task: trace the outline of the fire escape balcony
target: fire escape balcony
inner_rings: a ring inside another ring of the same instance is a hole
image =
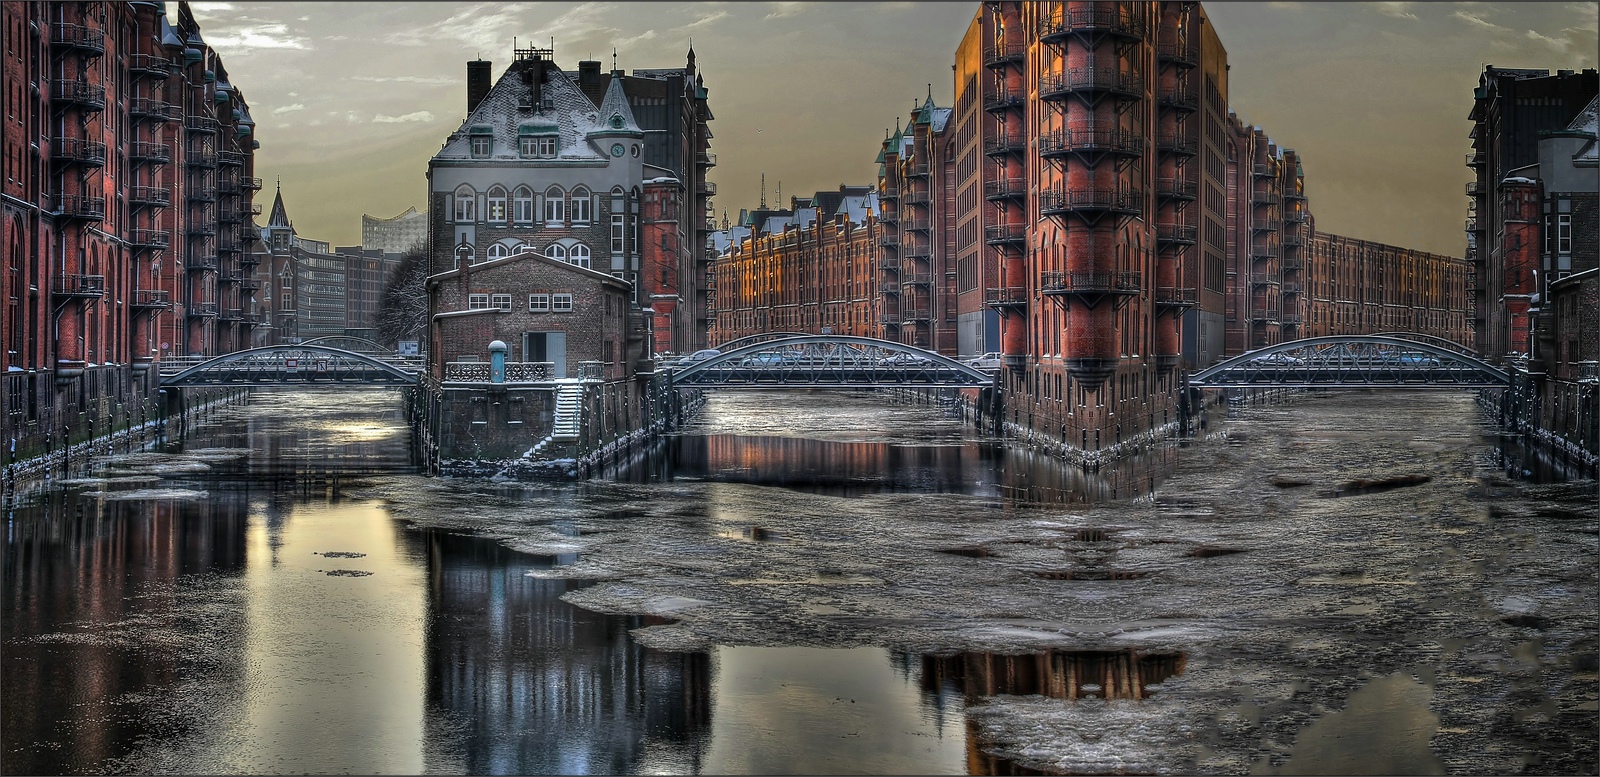
[[[169,233],[163,230],[147,229],[130,229],[127,234],[127,241],[137,249],[164,249],[168,247],[170,242]]]
[[[105,217],[105,198],[72,194],[55,195],[52,199],[52,209],[58,217],[91,221],[102,221]]]
[[[186,232],[190,238],[195,238],[210,237],[216,234],[216,225],[203,221],[198,221],[189,223]]]
[[[1301,247],[1304,243],[1304,238],[1297,234],[1285,234],[1282,239],[1282,245],[1285,247]]]
[[[1475,150],[1465,155],[1465,164],[1469,167],[1479,167],[1485,165],[1485,157],[1481,150]]]
[[[218,216],[219,223],[232,225],[241,223],[243,220],[243,213],[241,208],[237,207],[228,207],[226,206],[219,209]]]
[[[216,303],[212,302],[201,302],[197,303],[192,303],[187,306],[187,315],[191,318],[215,318],[218,314],[218,307]]]
[[[163,289],[135,289],[130,303],[133,308],[141,310],[164,310],[170,307],[169,292]]]
[[[217,164],[223,166],[229,166],[233,167],[242,166],[244,162],[244,155],[240,152],[222,150],[217,152]]]
[[[171,104],[161,100],[144,97],[138,97],[130,100],[130,112],[135,119],[149,119],[159,122],[175,121],[181,118],[182,114],[181,106]]]
[[[1280,314],[1276,311],[1264,309],[1256,309],[1251,311],[1250,318],[1253,321],[1257,321],[1269,325],[1273,325],[1278,323]]]
[[[930,286],[932,282],[931,275],[926,273],[910,273],[901,275],[901,281],[902,285],[917,285],[925,287]]]
[[[1157,181],[1156,193],[1160,199],[1182,200],[1191,201],[1197,199],[1198,186],[1193,182],[1183,179],[1164,178]]]
[[[166,58],[149,54],[133,54],[128,58],[130,72],[140,75],[160,79],[165,79],[171,75],[171,64]]]
[[[1154,290],[1153,297],[1156,305],[1166,307],[1179,307],[1183,308],[1192,307],[1198,304],[1197,289],[1190,287],[1158,287]]]
[[[1256,219],[1251,222],[1251,226],[1252,230],[1257,231],[1274,232],[1280,229],[1279,222],[1274,220],[1260,219]]]
[[[166,164],[171,162],[171,149],[163,143],[144,141],[136,141],[130,145],[130,157],[134,162],[142,164]]]
[[[240,183],[241,189],[253,191],[258,191],[262,189],[262,179],[258,177],[240,177]]]
[[[1023,90],[1019,88],[1010,88],[1002,84],[991,84],[985,88],[983,95],[983,106],[986,111],[997,112],[1012,110],[1022,110],[1026,102],[1026,96]]]
[[[1039,137],[1039,154],[1045,157],[1057,157],[1072,153],[1095,153],[1137,156],[1143,153],[1143,137],[1135,133],[1118,129],[1100,129],[1072,130],[1068,129],[1044,134]]]
[[[914,160],[907,168],[909,177],[927,177],[930,173],[930,165],[928,160],[924,159]]]
[[[66,274],[55,277],[51,292],[57,297],[86,299],[102,297],[105,293],[105,277],[101,275],[73,274]]]
[[[1055,272],[1041,274],[1041,292],[1046,295],[1055,296],[1077,295],[1098,297],[1107,295],[1130,296],[1139,294],[1141,287],[1141,278],[1138,272]]]
[[[51,95],[54,102],[72,106],[85,111],[94,112],[103,111],[106,105],[105,91],[103,87],[82,81],[65,79],[56,79],[51,82]]]
[[[1010,43],[990,40],[986,42],[983,49],[984,65],[990,68],[996,68],[1014,62],[1019,62],[1025,57],[1025,47],[1017,43]]]
[[[886,283],[881,283],[878,289],[879,293],[885,295],[894,295],[898,296],[900,293],[900,284],[896,283]]]
[[[1159,94],[1157,102],[1160,107],[1190,112],[1198,110],[1198,99],[1197,92],[1193,89],[1182,88]]]
[[[235,324],[240,321],[243,311],[240,309],[225,309],[218,312],[218,318],[219,322],[227,324]]]
[[[244,276],[242,272],[238,270],[227,268],[219,268],[218,284],[236,285],[242,283]]]
[[[1073,9],[1062,7],[1060,15],[1051,15],[1040,18],[1038,33],[1041,40],[1053,43],[1072,34],[1106,34],[1134,40],[1144,38],[1146,31],[1142,19],[1130,13],[1124,13],[1120,3],[1094,3],[1089,8]]]
[[[1193,226],[1177,224],[1158,224],[1156,230],[1158,243],[1165,243],[1183,245],[1194,245],[1197,239],[1197,227]]]
[[[1476,217],[1465,219],[1465,231],[1473,233],[1483,231],[1479,221]]]
[[[1278,250],[1275,246],[1268,245],[1264,246],[1253,246],[1250,251],[1250,256],[1253,261],[1262,260],[1267,260],[1279,258]]]
[[[904,306],[899,317],[902,324],[907,324],[926,323],[931,320],[931,313],[928,306]]]
[[[1003,224],[985,226],[985,240],[988,245],[996,246],[1009,245],[1019,246],[1026,243],[1027,237],[1027,226],[1023,224]]]
[[[105,34],[103,30],[91,28],[84,25],[62,22],[51,24],[50,31],[51,36],[50,43],[54,48],[83,52],[96,56],[104,55],[105,49]]]
[[[1307,199],[1306,195],[1301,191],[1291,189],[1283,194],[1284,199],[1286,202],[1291,201],[1303,201]]]
[[[1137,73],[1109,68],[1070,68],[1060,73],[1047,73],[1040,78],[1039,95],[1041,100],[1061,100],[1075,94],[1107,93],[1130,98],[1140,98],[1144,92],[1144,79]]]
[[[187,187],[185,192],[187,201],[206,203],[215,202],[217,198],[217,193],[213,188],[200,186],[194,187]]]
[[[1252,193],[1252,203],[1255,205],[1276,205],[1281,201],[1277,193],[1257,191]]]
[[[216,152],[208,152],[196,149],[190,149],[185,155],[185,166],[193,168],[203,168],[208,169],[216,167],[218,158]]]
[[[1478,198],[1483,192],[1479,181],[1475,180],[1465,184],[1465,193],[1467,197]]]
[[[1026,137],[1012,137],[1004,135],[1000,135],[986,139],[985,144],[985,154],[989,156],[1001,156],[1011,154],[1021,154],[1025,152],[1027,147]]]
[[[985,305],[989,307],[1006,308],[1025,308],[1028,303],[1026,288],[1019,286],[1010,287],[990,287],[985,290]]]
[[[1301,325],[1301,315],[1297,312],[1284,311],[1278,314],[1278,320],[1280,325],[1294,327]]]
[[[1272,164],[1254,164],[1252,167],[1252,175],[1255,177],[1276,177],[1277,172]]]
[[[217,120],[212,117],[204,115],[190,115],[184,119],[184,125],[185,129],[192,133],[213,134],[217,131]]]
[[[241,253],[241,243],[235,231],[229,230],[222,233],[218,236],[217,245],[217,251],[221,253]]]
[[[1137,215],[1143,212],[1144,206],[1143,192],[1121,189],[1052,189],[1039,192],[1040,210],[1045,215],[1058,215],[1070,213],[1113,213],[1125,215]]]
[[[1275,286],[1280,284],[1280,279],[1277,275],[1268,273],[1253,273],[1250,277],[1252,286]]]
[[[1281,285],[1280,292],[1284,296],[1295,295],[1302,293],[1302,284],[1295,282],[1286,282]]]
[[[1163,62],[1168,62],[1183,67],[1192,68],[1197,67],[1199,59],[1198,48],[1190,45],[1187,41],[1180,40],[1160,43],[1157,49],[1159,59]]]
[[[910,231],[917,231],[926,232],[930,230],[930,223],[928,219],[908,219],[903,224],[903,228]]]
[[[249,294],[259,290],[261,286],[260,282],[253,273],[246,272],[239,283],[240,287],[242,293]],[[241,265],[247,264],[241,261]]]
[[[927,205],[930,201],[930,192],[926,190],[914,190],[905,198],[908,203],[918,205]]]
[[[1281,258],[1281,266],[1284,271],[1296,271],[1304,269],[1304,260],[1297,255],[1287,255]]]
[[[1025,178],[1007,178],[989,181],[985,182],[985,195],[987,200],[1016,199],[1025,199],[1028,192],[1027,182]]]
[[[1165,133],[1157,137],[1157,150],[1162,153],[1185,156],[1196,156],[1198,146],[1195,137],[1186,133]]]
[[[716,183],[702,179],[698,185],[698,192],[700,196],[715,196],[717,192],[717,188]]]
[[[166,188],[154,186],[132,186],[129,191],[129,202],[136,207],[157,207],[164,208],[171,206],[171,192]]]
[[[104,166],[106,159],[106,145],[102,142],[72,137],[54,137],[51,143],[51,160],[58,164],[73,164],[96,168]]]
[[[1294,223],[1304,223],[1306,220],[1306,214],[1302,211],[1291,211],[1283,214],[1283,218],[1285,222]]]
[[[925,245],[908,245],[902,247],[901,252],[904,258],[924,260],[930,260],[932,256],[932,251],[931,246]]]
[[[899,235],[884,234],[879,236],[879,243],[880,245],[892,248],[897,247],[900,243]]]
[[[708,151],[702,151],[696,154],[696,164],[703,167],[711,167],[716,166],[717,162],[715,154]]]
[[[880,257],[878,264],[879,270],[898,273],[900,268],[900,261],[898,257]]]
[[[214,271],[218,269],[218,259],[215,254],[206,252],[193,252],[186,255],[185,268],[189,271],[193,272]]]

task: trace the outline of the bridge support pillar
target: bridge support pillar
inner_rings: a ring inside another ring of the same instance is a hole
[[[179,387],[165,387],[160,389],[161,401],[162,426],[164,430],[168,422],[175,418],[179,426],[177,433],[182,437],[186,422],[186,398],[183,389]]]

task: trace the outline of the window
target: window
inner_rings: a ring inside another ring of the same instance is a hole
[[[547,258],[565,262],[569,259],[566,247],[558,243],[547,247],[545,254]]]
[[[522,157],[527,158],[537,157],[540,138],[532,136],[523,136],[519,138],[519,152]]]
[[[611,252],[614,254],[622,254],[625,249],[625,226],[624,215],[619,212],[613,212],[611,216]]]
[[[474,157],[487,157],[491,154],[493,143],[493,138],[489,135],[473,135],[470,140],[471,146],[471,155]]]
[[[493,294],[490,307],[498,308],[510,312],[512,304],[512,296],[509,294]]]
[[[488,259],[492,260],[505,258],[511,255],[511,251],[506,245],[496,243],[489,246],[487,250]]]
[[[462,185],[455,192],[455,221],[459,223],[471,223],[475,221],[475,210],[476,198],[474,190],[470,186]]]
[[[549,312],[551,308],[551,295],[547,294],[529,294],[529,311],[537,313],[544,312]]]
[[[490,308],[490,294],[469,294],[468,305],[469,303],[469,310],[481,310]]]
[[[538,138],[538,156],[546,158],[552,158],[557,155],[558,147],[558,138],[555,136],[547,136]]]
[[[571,211],[572,223],[577,224],[588,224],[591,220],[591,196],[589,190],[581,186],[573,191],[572,196]]]
[[[573,298],[571,293],[558,293],[552,295],[552,312],[571,312],[573,309]]]
[[[559,186],[552,186],[545,192],[545,220],[548,226],[561,226],[565,220],[565,194]]]
[[[532,191],[526,187],[518,187],[513,194],[514,218],[517,223],[531,223],[534,219],[534,199]]]
[[[1568,214],[1559,214],[1557,218],[1556,227],[1556,246],[1558,254],[1570,254],[1572,250],[1572,216]]]
[[[505,224],[507,215],[506,208],[507,202],[506,193],[503,188],[497,186],[489,190],[487,198],[488,221]]]
[[[282,288],[285,290],[292,290],[293,286],[292,276],[286,273],[282,275]]]
[[[591,268],[591,259],[590,250],[587,245],[581,244],[576,244],[570,247],[567,261],[571,264],[588,269]]]

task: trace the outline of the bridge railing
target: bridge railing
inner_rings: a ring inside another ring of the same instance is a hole
[[[555,375],[555,364],[551,362],[505,362],[505,383],[547,382],[563,376]],[[491,363],[482,361],[458,361],[445,363],[444,381],[449,382],[491,382]]]

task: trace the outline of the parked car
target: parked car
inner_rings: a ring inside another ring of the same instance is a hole
[[[977,369],[990,370],[999,370],[1002,366],[1001,354],[997,352],[989,352],[968,361],[968,365]]]
[[[775,367],[791,365],[797,361],[795,357],[787,354],[768,352],[754,354],[741,360],[740,365],[746,367]]]
[[[932,364],[932,360],[924,356],[902,352],[893,354],[878,361],[879,366],[900,368],[907,367],[926,366]]]

